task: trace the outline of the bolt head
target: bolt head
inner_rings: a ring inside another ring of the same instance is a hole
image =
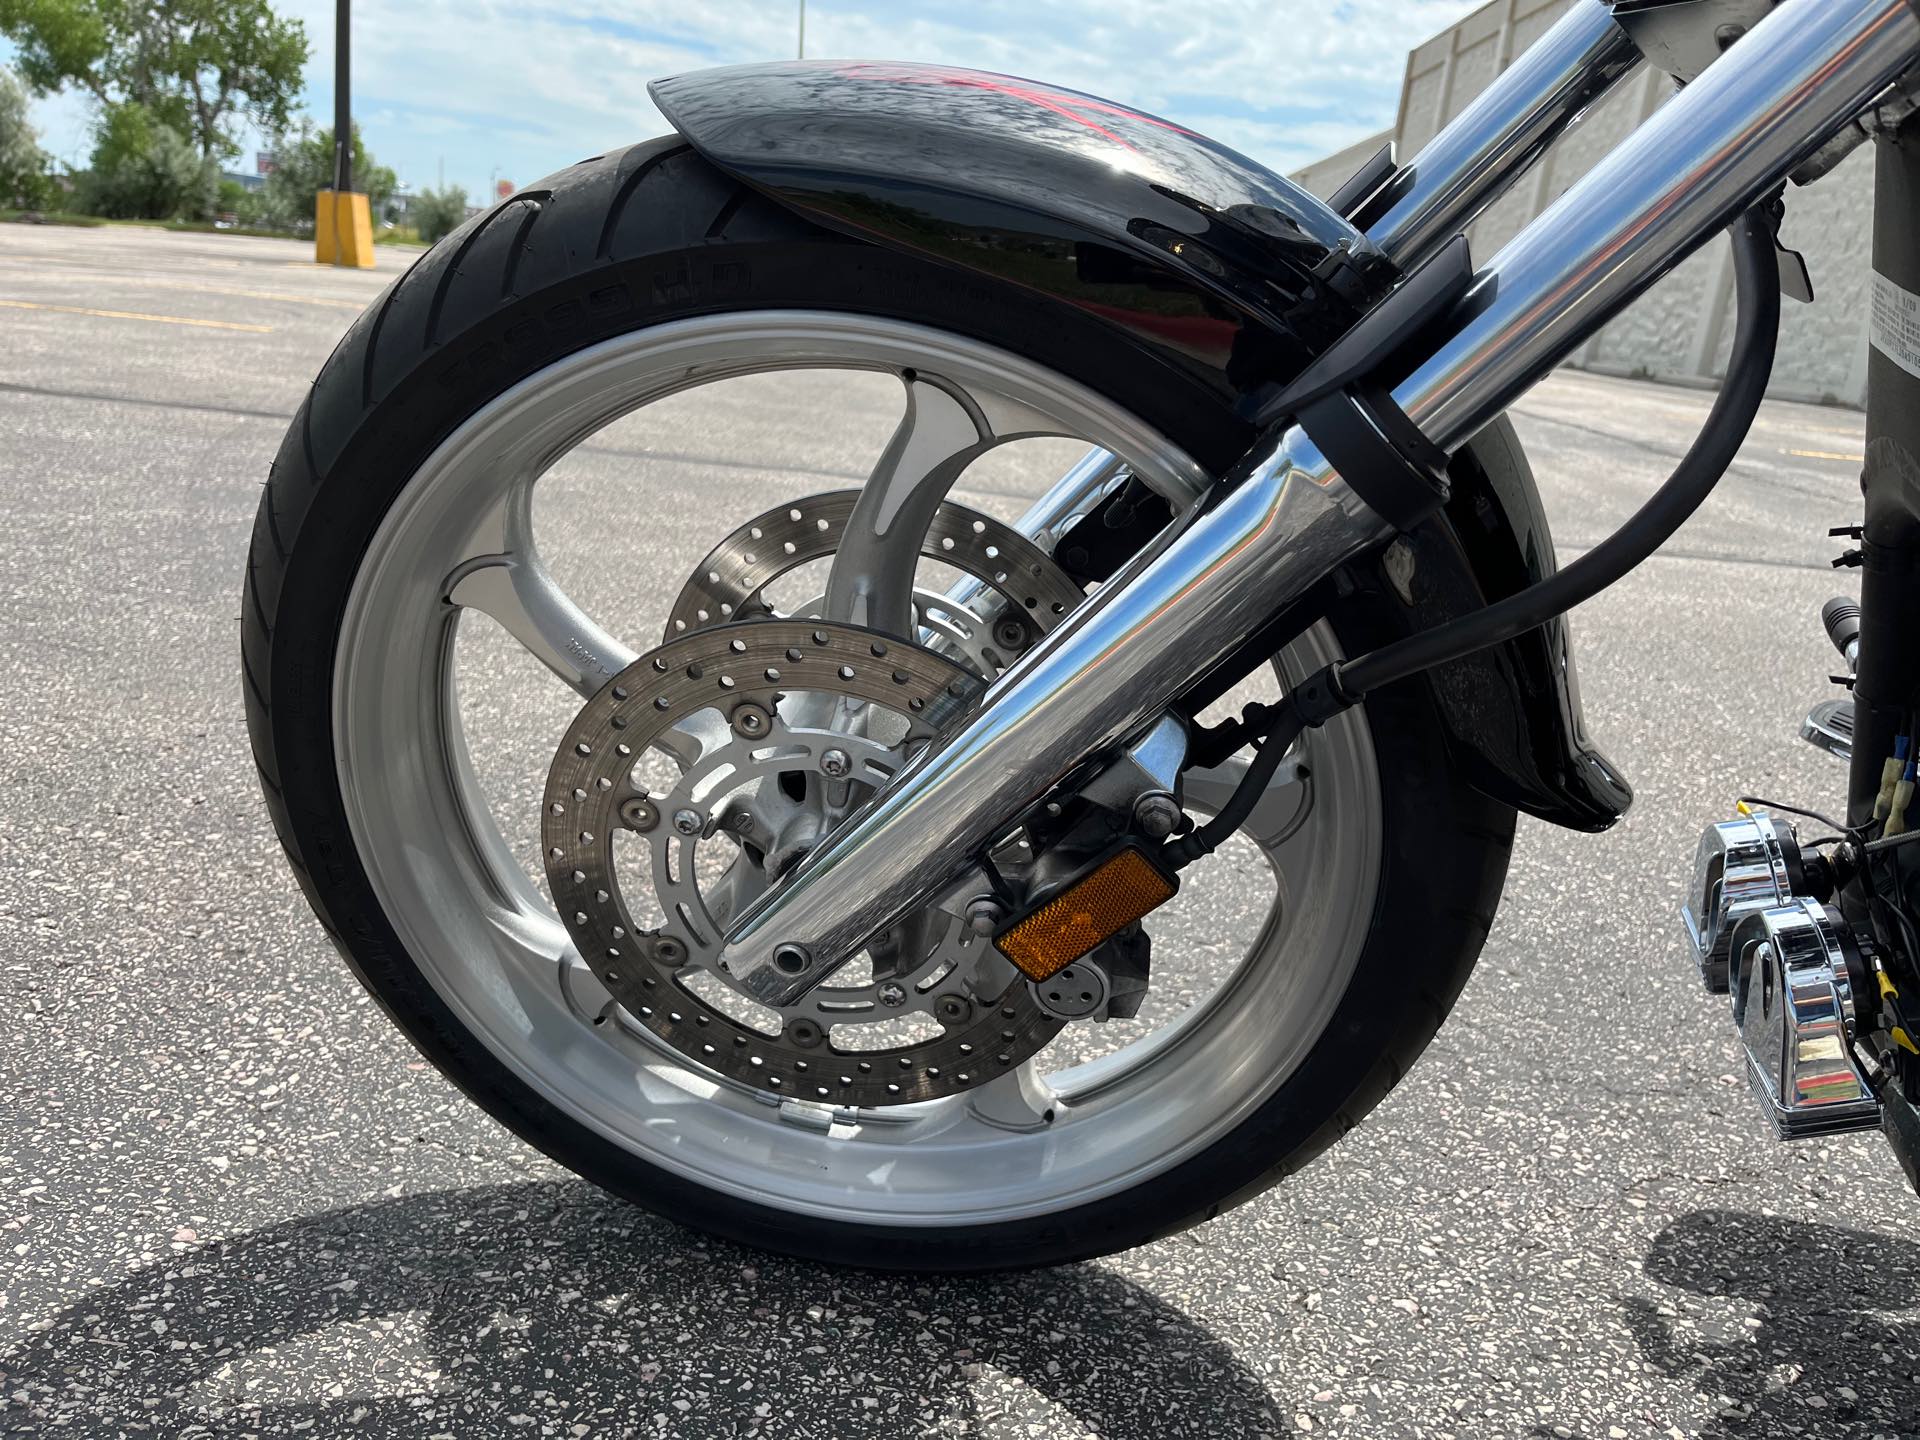
[[[949,1023],[964,1023],[971,1015],[971,1004],[962,996],[955,994],[949,994],[938,997],[935,1006],[935,1013],[940,1019]]]
[[[821,756],[819,763],[822,772],[831,778],[842,778],[849,774],[852,767],[851,757],[845,750],[835,748],[826,750]]]
[[[996,643],[1005,650],[1022,650],[1029,643],[1030,629],[1026,621],[1018,616],[1005,616],[995,623],[993,632]]]
[[[1163,839],[1173,834],[1184,818],[1183,812],[1173,796],[1163,791],[1153,791],[1139,797],[1134,808],[1134,823],[1142,834],[1151,839]]]
[[[1001,906],[988,896],[975,899],[968,905],[965,916],[968,927],[974,934],[991,935],[998,928],[1004,913]]]
[[[758,704],[747,703],[735,708],[730,717],[731,725],[736,734],[750,739],[764,737],[771,730],[771,718],[766,710]]]
[[[696,836],[701,832],[704,822],[699,813],[691,808],[684,808],[675,812],[672,822],[675,830],[683,836]]]
[[[638,832],[649,832],[658,826],[660,818],[658,809],[647,797],[635,796],[624,801],[619,808],[620,818],[627,827]]]
[[[785,1029],[785,1038],[794,1045],[804,1048],[810,1048],[819,1045],[825,1037],[825,1033],[817,1023],[808,1018],[798,1018],[788,1023]]]
[[[876,998],[881,1005],[891,1008],[897,1008],[905,1004],[907,997],[904,987],[896,982],[887,982],[879,987],[876,993]]]
[[[655,957],[665,964],[676,965],[685,959],[686,951],[684,944],[675,937],[662,935],[655,938],[652,949]]]

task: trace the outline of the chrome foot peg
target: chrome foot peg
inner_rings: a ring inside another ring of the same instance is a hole
[[[1850,762],[1853,742],[1854,710],[1852,698],[1832,699],[1815,704],[1802,723],[1800,733],[1803,739],[1843,762]]]
[[[1853,941],[1845,920],[1816,901],[1804,897],[1747,916],[1735,926],[1729,948],[1733,1016],[1747,1057],[1749,1078],[1780,1139],[1794,1139],[1879,1127],[1881,1104],[1854,1057],[1851,1037],[1854,1021],[1853,970],[1859,960],[1844,953]]]
[[[1681,913],[1704,985],[1712,993],[1727,993],[1729,986],[1729,947],[1734,928],[1747,916],[1790,902],[1799,886],[1799,854],[1791,826],[1779,826],[1766,814],[1754,814],[1707,828],[1697,850],[1692,883]]]

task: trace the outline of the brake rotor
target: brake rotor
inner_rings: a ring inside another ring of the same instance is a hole
[[[963,600],[916,587],[913,605],[920,624],[979,675],[991,677],[1007,667],[1039,634],[1047,632],[1087,597],[1052,557],[1010,526],[950,500],[940,505],[921,545],[922,558],[940,561],[963,572],[1000,597],[1002,607],[989,621]],[[861,491],[848,490],[811,495],[770,510],[734,530],[698,565],[673,606],[664,634],[669,639],[716,625],[776,613],[763,595],[767,587],[803,565],[837,554]]]
[[[669,642],[616,675],[584,706],[566,732],[550,770],[542,820],[543,854],[552,894],[581,957],[617,1002],[642,1026],[696,1064],[764,1092],[836,1105],[881,1106],[933,1099],[984,1084],[1040,1051],[1064,1023],[1044,1012],[1009,967],[985,962],[988,943],[942,912],[930,912],[919,930],[930,942],[890,983],[910,987],[943,1027],[933,1038],[876,1049],[846,1047],[816,1005],[780,1014],[777,1035],[722,1008],[692,988],[696,982],[739,996],[720,960],[725,921],[685,888],[701,867],[700,843],[727,837],[725,795],[770,773],[828,774],[872,789],[968,709],[982,685],[954,660],[858,627],[810,620],[763,620],[699,630]],[[781,706],[800,694],[831,695],[871,718],[862,735],[787,726]],[[664,919],[654,926],[636,924],[615,854],[615,836],[625,829],[649,852],[645,876],[625,875],[653,887]],[[697,749],[671,794],[655,795],[635,770],[650,749],[687,759]],[[716,763],[716,750],[738,746],[733,763]],[[987,996],[965,988],[970,983],[990,982]],[[744,847],[731,863],[752,863]]]

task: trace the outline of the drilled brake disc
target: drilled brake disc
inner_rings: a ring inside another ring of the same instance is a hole
[[[1026,985],[1009,981],[998,995],[968,997],[933,1038],[883,1049],[843,1048],[830,1027],[784,1015],[777,1035],[711,1004],[688,983],[701,973],[733,988],[718,961],[721,928],[697,907],[680,906],[652,928],[636,925],[616,862],[615,835],[626,828],[649,848],[649,873],[687,874],[697,865],[696,846],[713,835],[714,802],[665,815],[634,767],[653,748],[687,760],[690,745],[710,752],[716,733],[735,745],[742,735],[767,734],[768,745],[749,753],[756,764],[775,764],[791,745],[795,770],[803,767],[797,744],[780,719],[782,703],[805,691],[888,712],[900,737],[877,752],[872,742],[847,747],[866,770],[854,777],[873,785],[970,708],[981,683],[953,660],[857,627],[816,621],[765,620],[726,625],[683,635],[631,664],[590,699],[571,724],[550,767],[541,839],[552,894],[581,957],[619,1003],[644,1027],[694,1063],[764,1091],[834,1105],[882,1106],[936,1098],[987,1082],[1038,1052],[1063,1023],[1040,1010]],[[628,884],[651,882],[629,863]]]
[[[943,562],[975,578],[1002,598],[1001,616],[1025,617],[1014,629],[1026,633],[1009,644],[990,627],[974,628],[977,616],[947,597],[916,590],[916,607],[923,625],[943,636],[983,675],[997,674],[1016,658],[1034,632],[1046,633],[1086,596],[1047,553],[1005,523],[948,500],[939,507],[921,545],[922,557]],[[701,562],[675,602],[665,632],[668,638],[770,611],[762,592],[794,568],[837,554],[861,491],[818,493],[772,509],[734,530]]]

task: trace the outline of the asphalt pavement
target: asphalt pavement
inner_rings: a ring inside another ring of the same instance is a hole
[[[0,1151],[0,1431],[8,1434],[911,1437],[1600,1436],[1920,1436],[1920,1206],[1876,1136],[1776,1146],[1748,1095],[1729,1028],[1689,971],[1674,915],[1697,834],[1744,790],[1838,805],[1844,772],[1795,737],[1807,703],[1830,694],[1818,604],[1839,589],[1826,528],[1856,518],[1863,420],[1844,410],[1770,404],[1723,488],[1663,554],[1574,620],[1591,728],[1639,791],[1633,816],[1601,838],[1523,824],[1500,918],[1464,999],[1424,1060],[1370,1120],[1301,1176],[1205,1228],[1101,1262],[1015,1277],[940,1282],[831,1271],[704,1239],[599,1194],[502,1131],[417,1058],[331,951],[286,871],[257,794],[241,709],[237,612],[257,491],[286,422],[341,329],[411,257],[383,250],[376,274],[314,268],[301,245],[247,239],[0,225]],[[557,531],[587,545],[581,583],[619,624],[657,625],[659,597],[736,520],[799,493],[859,483],[892,421],[882,401],[851,394],[845,423],[827,423],[817,380],[760,380],[751,411],[716,411],[684,396],[653,430],[604,437],[568,461],[549,508]],[[1566,557],[1602,538],[1673,465],[1707,409],[1700,393],[1569,373],[1542,384],[1517,411]],[[964,478],[967,502],[1010,516],[1050,478],[1061,451],[1040,445]],[[596,486],[658,485],[689,498],[615,525],[589,503]],[[549,720],[521,715],[500,783],[544,768]],[[1237,918],[1225,900],[1182,918],[1200,950]],[[752,436],[718,457],[709,443],[750,412]]]

